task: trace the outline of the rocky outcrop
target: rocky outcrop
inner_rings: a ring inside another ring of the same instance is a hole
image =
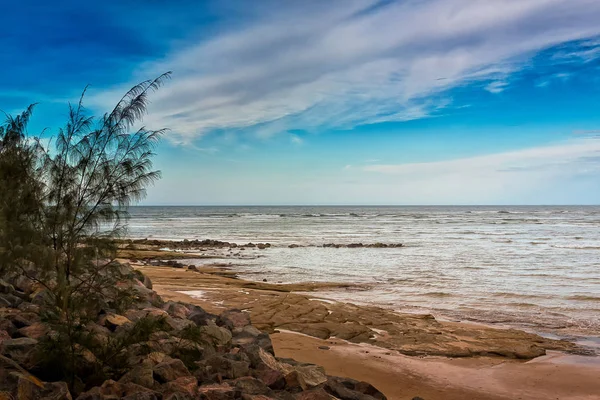
[[[111,290],[132,293],[126,309],[120,309],[107,300],[97,315],[92,315],[90,321],[78,325],[77,341],[68,348],[75,369],[71,376],[66,365],[67,352],[61,353],[52,365],[42,362],[51,343],[60,343],[61,326],[48,325],[40,315],[46,295],[17,277],[9,281],[0,281],[0,292],[4,301],[0,300],[0,399],[90,400],[129,399],[156,399],[171,400],[204,399],[285,400],[304,399],[382,400],[386,397],[370,385],[344,378],[329,377],[321,367],[276,357],[269,335],[251,324],[249,314],[238,309],[233,309],[214,315],[195,305],[163,300],[152,289],[152,280],[125,265],[119,265],[129,280],[117,283]],[[21,300],[12,302],[11,295]],[[47,382],[40,381],[37,377],[43,377]]]

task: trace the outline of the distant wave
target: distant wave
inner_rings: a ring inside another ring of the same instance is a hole
[[[585,301],[596,301],[600,302],[600,296],[584,295],[574,295],[566,297],[566,299],[570,300]]]
[[[551,245],[551,247],[564,249],[583,250],[600,250],[600,246],[579,246],[559,245]]]

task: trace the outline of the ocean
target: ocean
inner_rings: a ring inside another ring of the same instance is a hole
[[[283,207],[131,207],[128,236],[132,238],[180,239],[213,239],[239,243],[268,242],[273,247],[253,252],[257,256],[238,259],[230,255],[225,259],[243,278],[273,282],[349,282],[359,284],[355,289],[318,292],[319,297],[385,307],[402,312],[430,313],[441,319],[478,322],[533,331],[550,336],[571,337],[600,342],[600,206],[476,206],[428,207],[424,206],[378,207]],[[321,246],[328,243],[345,244],[356,243],[371,244],[376,243],[403,243],[401,248],[334,248]],[[303,247],[288,248],[293,244]]]

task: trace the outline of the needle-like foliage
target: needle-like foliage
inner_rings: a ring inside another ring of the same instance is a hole
[[[70,105],[67,123],[52,139],[53,147],[43,146],[39,140],[27,136],[27,124],[32,114],[33,105],[17,117],[8,117],[0,131],[0,270],[15,271],[50,291],[55,308],[63,313],[94,300],[93,293],[99,293],[102,286],[110,283],[111,263],[115,256],[114,239],[124,232],[128,206],[144,197],[148,186],[160,177],[160,173],[152,169],[153,150],[163,131],[135,127],[146,113],[149,94],[158,89],[170,74],[166,73],[155,79],[142,82],[129,90],[111,111],[100,118],[88,116],[83,105],[85,90],[77,105]]]

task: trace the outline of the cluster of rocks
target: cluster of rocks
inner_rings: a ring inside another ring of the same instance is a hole
[[[333,243],[323,244],[322,248],[323,247],[328,248],[398,248],[403,247],[403,243],[395,243],[389,244],[377,242],[378,243],[366,244],[361,243],[341,244],[337,244]]]
[[[84,327],[101,343],[109,343],[133,336],[140,321],[152,321],[161,329],[154,329],[143,342],[130,344],[123,350],[127,368],[103,381],[93,382],[85,378],[85,373],[78,374],[81,378],[69,384],[61,380],[51,382],[52,371],[42,370],[37,361],[45,338],[58,334],[39,315],[45,289],[38,289],[27,280],[17,277],[9,282],[0,280],[0,399],[77,399],[81,400],[136,399],[186,400],[191,399],[226,400],[233,399],[256,400],[319,400],[324,399],[363,400],[385,400],[385,396],[370,384],[346,378],[328,376],[320,366],[275,357],[270,337],[251,325],[249,314],[235,309],[214,315],[195,305],[163,300],[152,288],[152,281],[125,264],[121,268],[130,268],[129,281],[119,283],[117,287],[126,286],[136,292],[136,303],[119,313],[107,308]],[[81,357],[77,365],[98,364],[94,354],[88,350],[79,352]]]
[[[271,247],[271,243],[255,243],[239,244],[231,242],[207,239],[201,240],[196,239],[194,240],[170,241],[146,239],[140,239],[136,240],[124,240],[125,248],[134,249],[139,246],[167,247],[171,249],[184,250],[194,250],[210,248],[213,249],[215,248],[220,249],[227,248],[231,249],[236,248],[252,248],[265,249]]]

